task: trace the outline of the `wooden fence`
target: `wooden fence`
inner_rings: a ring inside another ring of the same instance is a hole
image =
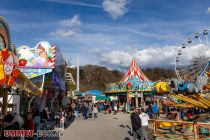
[[[183,121],[164,120],[150,120],[149,127],[149,136],[153,135],[153,137],[159,140],[159,139],[166,140],[172,139],[175,140],[210,140],[210,123],[198,123]]]

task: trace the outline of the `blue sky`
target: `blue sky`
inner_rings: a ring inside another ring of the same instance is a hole
[[[140,66],[144,68],[157,66],[164,67],[172,66],[175,56],[177,48],[187,36],[195,32],[210,26],[210,0],[121,0],[23,0],[19,1],[15,0],[2,0],[0,6],[0,13],[8,22],[10,27],[12,40],[17,46],[26,45],[33,47],[40,41],[45,40],[51,43],[56,43],[62,52],[65,58],[75,65],[76,61],[76,55],[79,54],[82,65],[90,64],[94,64],[106,66],[110,68],[122,69],[128,66],[132,58],[136,57]]]

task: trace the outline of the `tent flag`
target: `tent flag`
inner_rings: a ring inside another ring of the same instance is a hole
[[[141,70],[138,66],[138,65],[135,58],[133,58],[130,65],[129,69],[125,76],[122,78],[120,82],[126,82],[134,76],[138,78],[139,80],[143,82],[147,82],[150,81]]]

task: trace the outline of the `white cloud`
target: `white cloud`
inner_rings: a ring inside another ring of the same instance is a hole
[[[176,26],[172,29],[168,29],[166,25],[171,23],[149,23],[142,29],[142,24],[130,24],[114,26],[103,24],[82,23],[76,15],[70,19],[63,20],[59,22],[59,27],[56,31],[54,35],[60,35],[50,39],[55,40],[60,43],[64,43],[63,51],[66,58],[70,57],[70,52],[72,59],[75,52],[80,54],[82,57],[81,65],[89,64],[102,65],[111,68],[122,70],[126,70],[129,65],[131,60],[135,55],[141,68],[152,67],[174,67],[175,57],[177,50],[176,44],[181,42],[185,37],[184,35],[179,33],[183,30]],[[200,53],[196,48],[192,53],[191,48],[186,54],[190,55],[195,56],[202,53],[203,51]],[[150,27],[155,28],[160,27],[158,28],[162,31],[156,30],[156,32],[147,31]],[[75,31],[75,28],[80,28],[82,24],[83,27],[80,29],[86,29],[81,32],[77,30]],[[167,29],[169,30],[161,30],[162,28]],[[74,30],[67,30],[73,28]],[[157,26],[155,25],[160,24]],[[185,57],[188,58],[188,56]]]
[[[79,15],[74,15],[72,18],[66,19],[59,21],[59,26],[56,31],[50,33],[50,35],[51,35],[63,38],[72,37],[78,37],[80,34],[80,26],[82,25],[81,21],[79,17]]]
[[[128,3],[129,5],[129,0],[104,0],[102,4],[103,6],[104,11],[106,11],[114,20],[120,17],[121,17],[127,13],[128,9],[127,8]]]
[[[74,15],[74,17],[69,19],[65,19],[60,21],[60,25],[62,26],[66,26],[71,28],[75,28],[76,27],[81,26],[81,24],[82,24],[80,20],[79,15]]]
[[[207,12],[208,13],[210,13],[210,7],[208,7]]]
[[[73,30],[69,30],[59,29],[55,32],[52,32],[51,35],[57,35],[63,38],[70,37],[78,37],[79,35],[79,33]]]
[[[147,48],[134,52],[136,53],[132,53],[121,51],[112,51],[109,53],[104,54],[102,53],[98,59],[99,60],[99,64],[108,66],[113,68],[124,69],[124,68],[129,66],[132,58],[135,57],[140,67],[140,68],[155,67],[169,67],[173,68],[175,64],[175,58],[179,47],[175,46],[164,46],[166,47],[152,48]],[[180,62],[185,65],[190,64],[190,60],[195,57],[199,57],[203,55],[209,57],[210,57],[210,48],[207,46],[203,44],[198,44],[193,46],[189,47],[182,51],[182,57],[180,57]]]

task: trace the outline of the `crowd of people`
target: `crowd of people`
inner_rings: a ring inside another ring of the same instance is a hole
[[[76,105],[73,103],[60,108],[57,112],[53,115],[48,108],[49,107],[45,107],[41,112],[38,108],[35,108],[28,112],[26,114],[22,116],[15,112],[14,113],[10,113],[4,116],[2,120],[0,122],[0,129],[1,135],[0,139],[3,140],[9,140],[12,138],[10,137],[5,137],[4,134],[4,130],[33,130],[35,134],[37,131],[38,130],[46,130],[50,129],[49,126],[49,122],[55,120],[55,127],[59,127],[63,131],[66,126],[66,121],[71,119],[75,113]],[[33,137],[14,137],[11,139],[15,140],[18,139],[32,140],[37,137],[36,135]]]
[[[74,107],[74,112],[76,117],[80,117],[80,113],[81,115],[82,116],[84,120],[88,120],[87,119],[92,117],[96,118],[98,117],[98,113],[100,112],[104,112],[104,114],[111,114],[113,112],[114,115],[116,115],[118,110],[119,110],[119,104],[118,106],[117,102],[112,102],[108,103],[102,102],[103,103],[99,102],[94,104],[91,103],[91,104],[87,102],[82,102],[84,103],[78,103],[73,105]],[[125,109],[123,109],[122,110],[125,114]]]
[[[33,114],[30,112],[27,113],[25,117],[20,116],[19,114],[15,112],[16,113],[10,114],[8,114],[4,116],[3,120],[0,125],[1,125],[1,140],[8,140],[11,138],[9,137],[5,137],[4,134],[4,130],[35,130],[36,128],[36,124],[34,120],[33,119]],[[29,140],[33,140],[33,137],[26,137],[25,139]],[[20,139],[17,137],[16,139],[14,136],[13,140]]]

